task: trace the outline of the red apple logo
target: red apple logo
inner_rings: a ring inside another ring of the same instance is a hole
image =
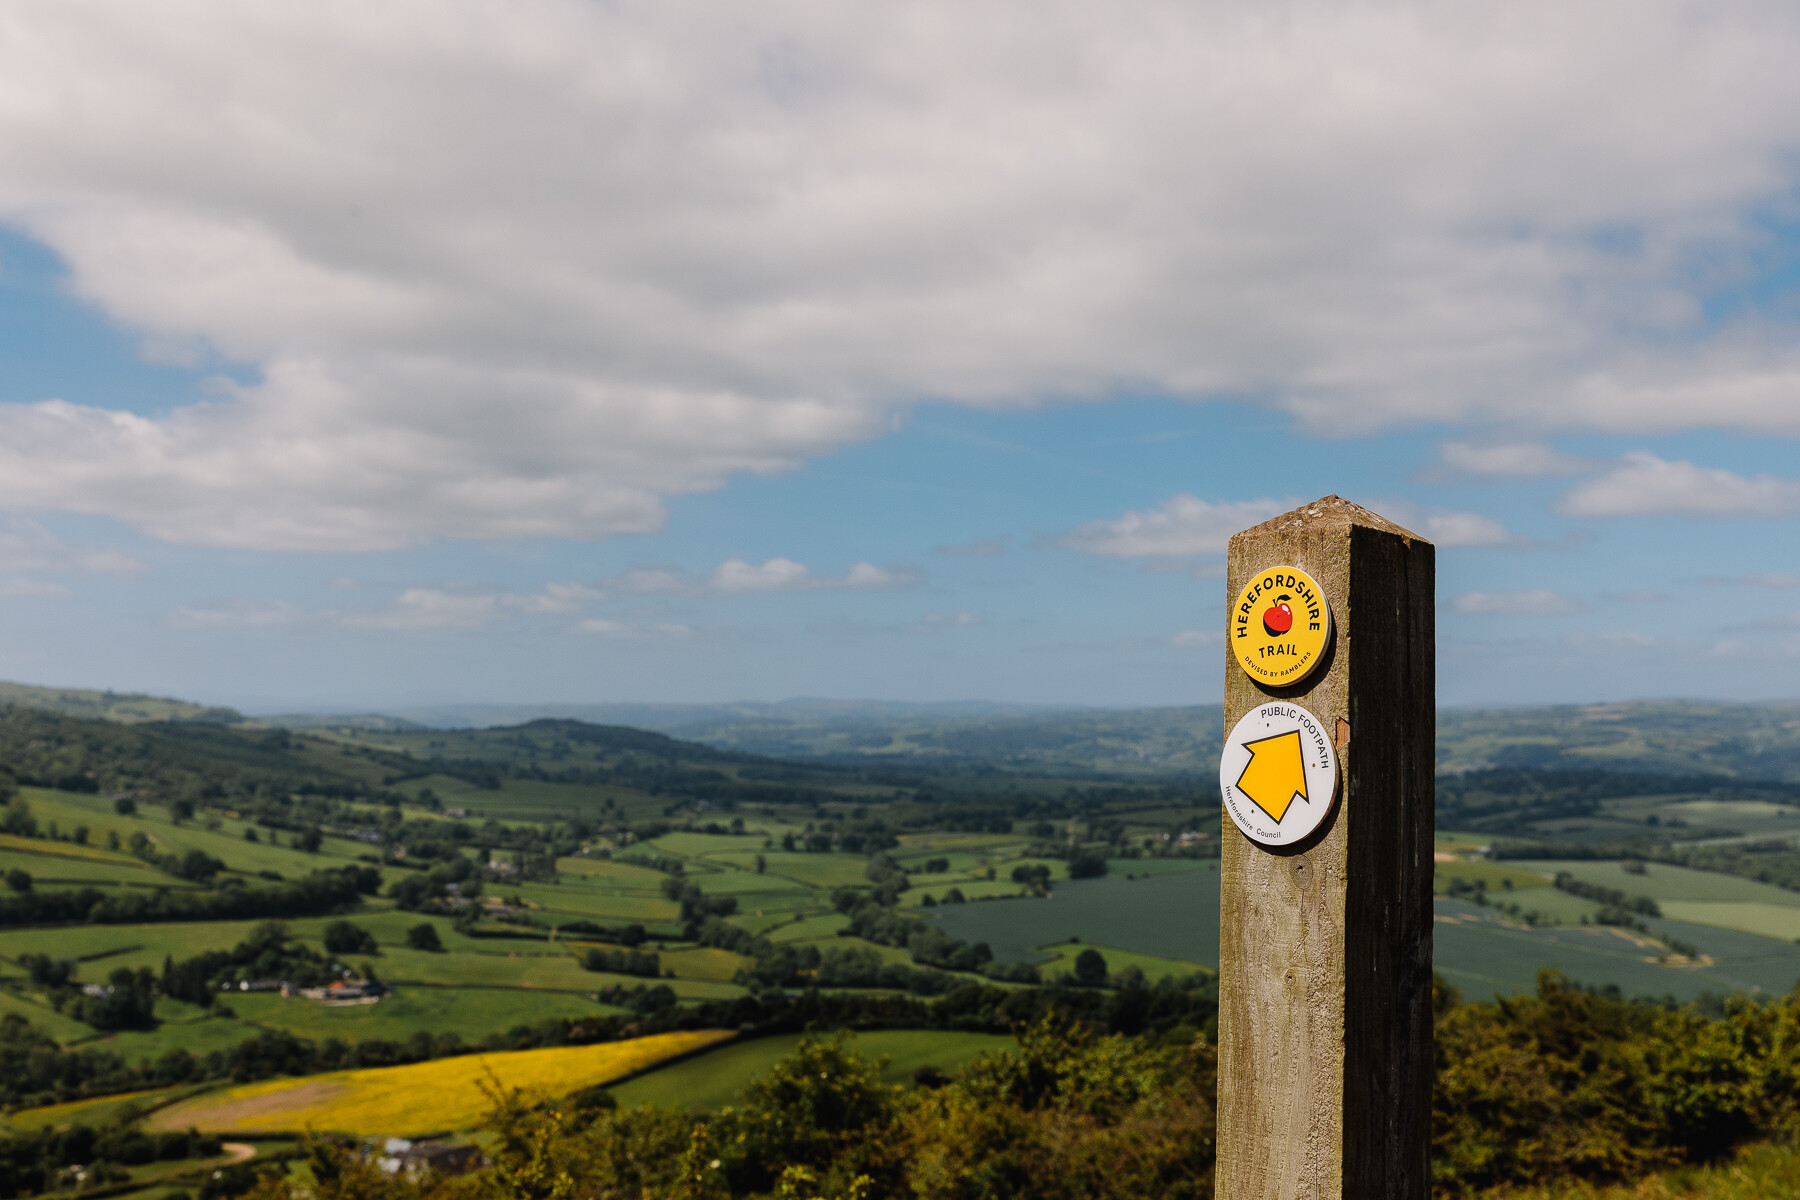
[[[1282,594],[1277,600],[1262,616],[1262,623],[1269,636],[1278,637],[1286,634],[1292,628],[1293,616],[1291,608],[1287,602],[1291,597],[1287,594]]]

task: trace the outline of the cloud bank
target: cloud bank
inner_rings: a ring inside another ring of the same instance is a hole
[[[254,378],[175,411],[138,413],[17,395],[0,408],[0,506],[109,514],[167,541],[260,549],[369,550],[461,538],[598,538],[658,529],[666,496],[720,487],[737,473],[776,473],[883,431],[920,397],[995,407],[1140,394],[1254,397],[1328,434],[1433,420],[1636,432],[1706,427],[1800,436],[1800,350],[1780,323],[1716,330],[1705,304],[1767,241],[1753,215],[1791,196],[1800,170],[1800,9],[1756,0],[1525,0],[1496,9],[1398,3],[1182,4],[650,4],[533,0],[284,6],[20,0],[0,20],[0,219],[60,253],[73,291],[165,359],[248,362]],[[1529,474],[1541,467],[1488,455],[1491,471]],[[1724,271],[1692,270],[1697,251]]]
[[[1685,514],[1718,518],[1747,516],[1776,517],[1800,512],[1800,481],[1765,475],[1749,477],[1721,468],[1705,468],[1688,461],[1668,461],[1648,452],[1631,452],[1603,474],[1572,489],[1557,502],[1558,510],[1570,516],[1608,518],[1666,514]]]
[[[1302,501],[1294,499],[1211,503],[1188,494],[1175,494],[1154,510],[1128,512],[1116,519],[1086,522],[1063,535],[1062,544],[1086,553],[1122,558],[1186,556],[1223,553],[1232,534],[1299,506]],[[1446,548],[1497,546],[1523,544],[1501,522],[1477,513],[1428,507],[1397,498],[1370,500],[1366,506]]]

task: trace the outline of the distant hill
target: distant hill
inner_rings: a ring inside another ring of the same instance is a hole
[[[1709,702],[1663,700],[1600,705],[1441,711],[1438,720],[1438,770],[1456,772],[1489,767],[1616,770],[1679,774],[1716,774],[1738,779],[1800,782],[1800,702],[1732,705]]]
[[[417,722],[400,717],[376,713],[352,714],[309,713],[294,713],[273,715],[256,719],[255,723],[263,726],[299,730],[327,730],[389,732],[422,731],[438,727]]]
[[[1209,774],[1215,770],[1222,736],[1222,710],[1216,705],[1165,708],[1017,711],[994,705],[986,711],[941,712],[925,707],[884,711],[881,705],[826,706],[798,703],[783,705],[639,707],[612,720],[716,747],[786,759],[1048,772],[1087,771],[1111,774]],[[1438,770],[1453,773],[1496,767],[1585,769],[1800,782],[1800,703],[1739,704],[1664,700],[1620,704],[1439,711]]]
[[[464,705],[357,714],[292,714],[246,718],[233,710],[144,695],[0,683],[0,703],[127,723],[162,721],[380,735],[486,729],[548,719],[651,731],[725,752],[831,764],[1055,774],[1206,775],[1215,771],[1223,724],[1220,705],[1126,709],[1069,709],[975,701],[934,704],[798,699],[776,703]],[[1749,704],[1662,700],[1602,705],[1441,710],[1438,719],[1438,770],[1452,774],[1487,768],[1590,769],[1800,782],[1800,702]]]
[[[839,700],[804,697],[775,702],[743,702],[712,704],[599,703],[487,704],[458,704],[396,709],[393,715],[429,728],[454,729],[514,725],[545,718],[578,720],[594,724],[631,726],[668,733],[741,724],[891,721],[915,719],[1005,716],[1069,711],[1065,707],[976,701],[929,703],[865,700]],[[284,722],[298,718],[270,717],[271,722]]]
[[[60,688],[0,682],[0,706],[9,704],[75,716],[129,723],[152,721],[185,721],[218,724],[237,724],[244,720],[241,714],[230,708],[203,706],[179,700],[136,693]]]
[[[786,759],[963,768],[985,766],[1014,771],[1088,771],[1112,774],[1206,774],[1215,770],[1223,730],[1220,705],[1129,709],[1036,710],[998,705],[917,706],[797,701],[782,704],[698,706],[594,706],[607,723],[645,728],[716,747]],[[1496,767],[1606,770],[1800,782],[1800,703],[1740,704],[1663,700],[1604,705],[1441,710],[1438,717],[1438,770],[1453,773]]]
[[[983,765],[1017,771],[1153,774],[1215,771],[1223,720],[1220,706],[1130,709],[1068,709],[974,701],[936,704],[798,699],[781,702],[714,705],[628,705],[458,706],[401,710],[401,719],[443,730],[481,728],[553,719],[644,729],[726,750],[775,758],[873,765],[964,769]],[[262,720],[298,728],[352,726],[369,718],[269,717]]]

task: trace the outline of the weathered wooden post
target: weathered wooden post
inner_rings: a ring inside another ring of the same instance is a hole
[[[1434,545],[1352,502],[1329,496],[1235,535],[1229,544],[1225,730],[1221,783],[1227,815],[1222,851],[1217,1184],[1218,1200],[1427,1200],[1431,1097],[1431,894],[1435,715]],[[1336,795],[1324,794],[1327,769],[1335,774]]]

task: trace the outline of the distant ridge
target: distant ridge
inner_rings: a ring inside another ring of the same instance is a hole
[[[912,702],[869,700],[843,700],[803,697],[774,702],[737,702],[716,704],[640,703],[455,704],[394,709],[394,716],[431,728],[481,728],[519,723],[542,718],[576,719],[599,724],[626,725],[662,731],[756,720],[869,722],[914,719],[1005,716],[1074,711],[1070,706],[1031,705],[984,701]],[[272,723],[286,722],[287,717],[268,717]]]
[[[401,717],[377,713],[349,714],[323,713],[292,713],[272,715],[256,718],[254,723],[273,727],[302,730],[315,729],[343,729],[378,732],[396,732],[421,731],[445,726],[423,724]]]
[[[134,693],[50,687],[0,681],[0,705],[13,705],[62,713],[67,715],[129,723],[152,721],[180,721],[219,724],[240,724],[246,719],[233,708],[204,706],[170,698]]]
[[[1011,773],[1208,776],[1216,771],[1223,715],[1218,705],[1124,709],[1059,707],[980,701],[931,703],[807,698],[721,704],[471,704],[411,707],[385,713],[294,713],[247,717],[234,710],[144,694],[0,683],[0,703],[126,723],[158,721],[301,730],[388,733],[495,728],[551,718],[648,731],[730,752],[843,765],[1004,770]],[[1679,700],[1653,700],[1606,704],[1440,710],[1437,720],[1437,769],[1450,775],[1483,770],[1601,770],[1800,783],[1800,701],[1745,704]]]

